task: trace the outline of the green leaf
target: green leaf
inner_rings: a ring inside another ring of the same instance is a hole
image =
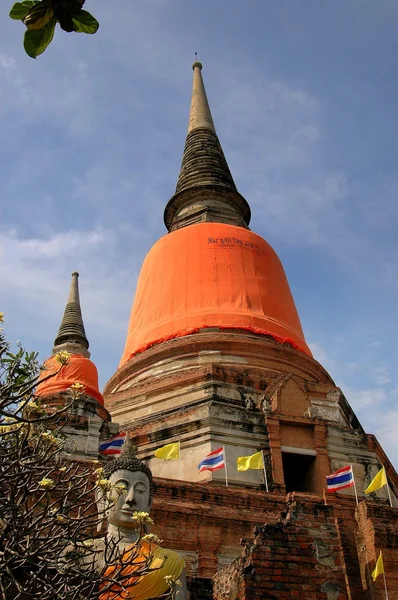
[[[31,8],[40,3],[41,0],[23,0],[22,2],[18,2],[14,4],[10,11],[9,16],[13,19],[18,20],[22,20],[27,14]]]
[[[74,30],[77,32],[82,32],[88,34],[95,34],[99,27],[99,22],[87,11],[81,9],[77,16],[71,17],[74,25]]]
[[[30,9],[28,13],[23,20],[23,22],[27,27],[29,29],[40,29],[47,25],[47,24],[54,15],[53,7],[47,2],[42,1],[39,5],[36,5]]]
[[[74,30],[74,26],[71,15],[70,15],[69,11],[62,7],[61,7],[56,10],[55,15],[58,20],[59,24],[61,28],[62,29],[67,32],[73,32]]]
[[[47,24],[45,27],[35,30],[26,30],[24,38],[24,47],[26,52],[30,57],[34,58],[43,53],[48,46],[52,41],[57,20],[54,16]]]
[[[80,12],[85,2],[85,0],[68,0],[68,10],[72,17],[73,16],[78,15]]]
[[[33,1],[31,6],[27,6],[28,2],[18,2],[13,5],[13,6],[10,11],[9,16],[13,19],[17,20],[21,20],[26,16],[33,5]]]

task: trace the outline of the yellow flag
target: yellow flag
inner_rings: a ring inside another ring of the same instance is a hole
[[[368,494],[376,491],[383,487],[383,486],[387,484],[387,480],[385,471],[384,466],[377,474],[372,481],[369,486],[365,489],[365,493]]]
[[[179,460],[179,442],[171,443],[164,446],[155,450],[154,455],[155,457],[167,460]]]
[[[371,575],[374,582],[376,579],[379,575],[384,573],[384,569],[382,553],[380,550],[379,558],[377,560],[375,568]]]
[[[249,456],[243,456],[237,458],[237,471],[245,471],[251,469],[263,469],[263,460],[262,453],[261,451]]]

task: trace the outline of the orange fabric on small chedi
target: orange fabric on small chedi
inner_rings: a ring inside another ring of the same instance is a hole
[[[99,390],[98,377],[98,373],[96,367],[92,361],[78,354],[72,354],[66,365],[61,365],[54,355],[44,363],[45,369],[42,373],[42,378],[46,378],[49,375],[54,375],[37,386],[36,393],[37,396],[43,397],[66,391],[75,383],[80,383],[84,385],[84,394],[96,399],[102,405],[105,403],[102,395]]]
[[[311,353],[305,341],[299,318],[283,267],[277,255],[268,243],[259,236],[245,228],[221,223],[203,223],[179,229],[166,235],[155,244],[145,258],[138,281],[135,299],[131,314],[125,349],[120,366],[136,354],[157,343],[190,334],[209,327],[244,330],[273,337],[276,341],[286,342],[311,357]]]
[[[95,364],[90,360],[89,343],[85,333],[81,310],[78,283],[79,273],[73,272],[68,299],[57,337],[54,342],[53,356],[45,362],[45,369],[41,374],[41,381],[51,374],[55,375],[44,381],[39,382],[36,392],[37,396],[44,397],[66,391],[75,383],[80,383],[84,385],[84,394],[95,399],[100,405],[104,406],[104,399],[99,390],[98,373]],[[66,365],[61,366],[54,355],[63,350],[71,355]]]

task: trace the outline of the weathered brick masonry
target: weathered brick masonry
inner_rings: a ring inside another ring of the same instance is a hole
[[[243,556],[215,576],[214,596],[215,600],[251,600],[257,598],[296,598],[300,596],[310,599],[347,600],[346,571],[340,538],[333,507],[316,502],[289,500],[287,506],[287,513],[276,523],[256,527],[252,538],[245,540]]]
[[[192,600],[242,600],[282,598],[304,598],[324,600],[374,600],[384,598],[383,583],[381,577],[374,584],[369,577],[374,567],[376,552],[383,551],[388,582],[389,599],[398,599],[397,557],[398,523],[397,511],[382,503],[360,502],[358,508],[354,498],[340,499],[333,494],[326,496],[294,493],[283,495],[248,489],[229,489],[217,486],[157,479],[153,512],[156,530],[167,546],[178,550],[185,556]],[[366,553],[363,545],[366,535]]]

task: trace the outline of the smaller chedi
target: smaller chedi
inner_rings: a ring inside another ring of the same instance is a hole
[[[104,466],[103,473],[108,483],[104,490],[98,492],[97,501],[98,514],[102,517],[99,527],[105,536],[101,541],[103,548],[97,548],[97,566],[104,574],[104,586],[99,600],[119,600],[133,598],[137,600],[146,600],[160,597],[168,592],[176,581],[176,600],[187,600],[185,568],[185,560],[175,551],[163,549],[156,537],[148,533],[148,526],[151,522],[149,515],[153,494],[152,474],[148,466],[136,457],[134,446],[127,437],[121,455]],[[107,501],[107,494],[117,493],[111,506]]]

